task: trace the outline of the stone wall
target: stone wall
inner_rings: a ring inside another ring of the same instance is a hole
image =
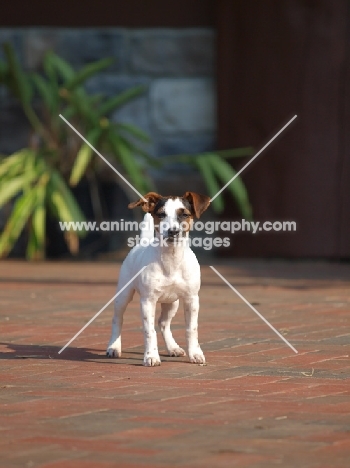
[[[215,147],[215,132],[214,54],[215,38],[214,30],[208,29],[108,29],[66,29],[27,28],[23,29],[0,29],[0,43],[9,41],[14,45],[24,67],[28,70],[38,70],[44,53],[49,49],[53,50],[77,68],[92,61],[111,56],[115,58],[115,62],[108,70],[93,78],[87,84],[88,90],[112,95],[137,84],[147,84],[148,90],[144,95],[115,114],[112,118],[132,123],[144,129],[152,138],[151,152],[157,156],[182,152],[191,153],[210,150]],[[25,145],[28,131],[25,120],[17,104],[1,89],[0,120],[0,153],[9,153]]]

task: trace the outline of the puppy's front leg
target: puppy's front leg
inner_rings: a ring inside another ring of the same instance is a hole
[[[143,366],[159,366],[161,363],[158,351],[156,330],[155,329],[155,317],[156,301],[151,300],[147,298],[145,299],[141,299],[141,316],[143,321],[144,337],[145,346],[144,359]]]
[[[128,304],[131,300],[135,291],[131,286],[126,289],[116,298],[114,306],[114,314],[112,322],[112,333],[110,341],[106,353],[108,357],[121,357],[121,333],[123,322],[123,316],[125,311]]]
[[[185,351],[181,348],[179,346],[174,339],[170,329],[171,321],[176,314],[179,304],[179,300],[172,303],[161,303],[161,315],[159,319],[158,324],[161,330],[167,350],[170,356],[184,356],[186,355]]]
[[[192,363],[203,364],[205,363],[205,357],[202,351],[198,342],[198,323],[199,303],[199,299],[198,295],[194,295],[189,297],[184,300],[184,306],[186,329],[186,336],[188,351],[189,358]]]

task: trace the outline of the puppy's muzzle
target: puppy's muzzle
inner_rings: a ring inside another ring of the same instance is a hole
[[[168,236],[169,240],[174,239],[178,237],[180,233],[180,230],[176,228],[172,228],[168,230]]]

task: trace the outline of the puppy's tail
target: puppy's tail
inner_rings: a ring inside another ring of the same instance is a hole
[[[146,213],[144,217],[143,221],[141,225],[141,239],[145,238],[151,240],[154,238],[154,221],[152,215],[148,213]]]

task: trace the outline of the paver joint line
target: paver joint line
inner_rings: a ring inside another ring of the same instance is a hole
[[[298,351],[290,344],[288,340],[287,340],[280,334],[276,328],[271,325],[252,305],[231,285],[213,266],[209,267],[230,287],[247,305],[265,322],[282,340],[298,355]]]
[[[137,276],[142,273],[142,271],[148,266],[145,266],[141,268],[139,272],[135,275],[111,298],[89,321],[85,326],[81,328],[81,329],[57,354],[61,354],[69,345],[99,316],[116,298]]]

